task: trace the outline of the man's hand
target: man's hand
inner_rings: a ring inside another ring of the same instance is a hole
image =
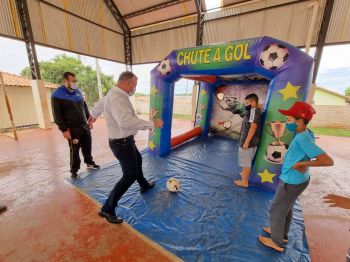
[[[70,140],[71,138],[70,132],[69,131],[65,131],[64,133],[63,131],[63,137],[66,139]]]
[[[329,194],[323,197],[326,200],[323,202],[328,203],[332,204],[329,206],[331,207],[338,207],[346,209],[350,209],[350,198],[345,197],[333,194]]]
[[[248,149],[249,147],[249,143],[245,142],[242,147],[244,149]]]
[[[294,169],[300,172],[301,173],[305,173],[307,170],[307,166],[305,162],[300,162],[296,163],[293,167],[293,169]]]
[[[93,124],[96,120],[97,119],[91,116],[88,118],[88,122],[89,126],[92,126]]]
[[[160,119],[155,119],[153,120],[154,124],[154,127],[157,128],[162,128],[163,126],[163,121]]]

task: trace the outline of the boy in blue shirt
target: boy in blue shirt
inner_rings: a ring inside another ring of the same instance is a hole
[[[289,110],[279,110],[280,113],[287,116],[286,129],[296,133],[285,156],[280,177],[280,181],[270,209],[270,226],[262,229],[271,235],[271,238],[259,236],[259,241],[263,244],[280,252],[284,252],[284,244],[288,242],[288,235],[289,229],[292,219],[292,212],[294,204],[297,199],[309,184],[310,178],[308,167],[327,166],[333,166],[333,159],[325,153],[322,149],[315,144],[315,139],[313,133],[306,127],[316,112],[312,106],[298,100]]]

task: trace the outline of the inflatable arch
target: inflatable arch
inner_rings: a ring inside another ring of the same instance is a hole
[[[268,85],[265,105],[263,109],[261,142],[254,161],[250,182],[255,185],[274,191],[277,185],[284,154],[293,135],[285,130],[285,117],[279,113],[277,109],[287,109],[297,100],[306,101],[311,81],[313,59],[305,53],[292,45],[270,37],[259,37],[250,39],[235,41],[227,43],[174,50],[151,71],[151,91],[150,114],[151,118],[161,118],[164,122],[163,128],[153,130],[149,136],[149,149],[157,155],[162,156],[168,154],[172,148],[194,137],[208,135],[216,88],[225,83],[232,81],[236,84],[240,84],[239,77],[243,78],[242,82],[249,83],[249,81],[265,81]],[[200,82],[194,129],[180,136],[171,138],[171,131],[175,82],[181,78],[192,79]]]

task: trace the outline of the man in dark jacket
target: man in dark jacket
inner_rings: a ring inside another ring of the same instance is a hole
[[[63,137],[68,140],[70,151],[70,170],[72,179],[77,179],[78,177],[77,173],[80,168],[80,160],[79,153],[80,147],[84,157],[84,161],[87,165],[87,168],[94,169],[99,169],[100,167],[96,165],[91,154],[92,143],[90,127],[87,122],[90,114],[81,92],[77,88],[77,83],[76,76],[72,73],[66,71],[63,75],[64,80],[64,84],[55,91],[52,95],[52,106],[54,121],[58,126],[59,130],[63,133]]]

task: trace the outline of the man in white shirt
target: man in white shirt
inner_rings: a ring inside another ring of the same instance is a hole
[[[154,186],[155,182],[148,182],[144,177],[142,169],[142,158],[140,153],[135,144],[134,137],[139,130],[144,130],[156,128],[162,128],[163,124],[162,120],[158,119],[151,121],[142,120],[138,118],[129,99],[135,93],[138,79],[132,72],[126,71],[121,74],[115,87],[111,89],[104,98],[97,102],[92,111],[89,120],[89,124],[92,124],[103,112],[106,120],[110,147],[114,155],[119,160],[123,172],[123,176],[117,183],[103,206],[98,214],[102,217],[106,219],[111,223],[120,223],[124,220],[116,216],[115,211],[119,200],[128,189],[135,181],[139,182],[141,194]]]

